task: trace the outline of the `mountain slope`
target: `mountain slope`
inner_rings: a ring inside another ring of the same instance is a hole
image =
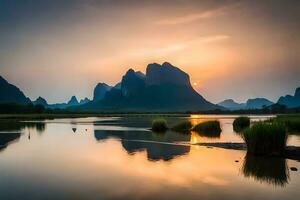
[[[290,95],[288,95],[280,97],[277,103],[283,105],[287,106],[289,108],[300,107],[300,87],[298,87],[295,91],[295,92],[294,96]]]
[[[0,76],[0,103],[12,103],[23,104],[27,104],[31,103],[30,99],[26,97],[22,91],[17,87],[7,82],[4,78]]]
[[[93,95],[93,99],[94,101],[98,101],[103,99],[107,91],[109,91],[112,87],[108,85],[105,83],[98,83],[95,88],[94,91]]]
[[[253,99],[248,99],[246,103],[246,108],[249,109],[260,109],[264,107],[265,106],[269,106],[273,104],[274,104],[274,103],[265,98],[255,98]]]

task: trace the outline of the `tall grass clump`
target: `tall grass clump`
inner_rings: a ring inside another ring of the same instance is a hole
[[[249,127],[250,125],[250,118],[248,117],[242,116],[237,118],[236,118],[233,123],[233,128],[235,132],[240,132],[244,129]]]
[[[171,129],[172,130],[176,132],[188,133],[191,129],[192,127],[192,123],[189,121],[183,121],[181,122],[180,122],[174,125]]]
[[[208,121],[200,123],[193,127],[192,130],[193,131],[204,134],[207,136],[211,135],[214,136],[217,134],[219,135],[221,132],[222,131],[220,126],[220,122],[216,120],[212,121]]]
[[[165,132],[168,128],[166,120],[162,118],[157,119],[153,120],[152,125],[152,131],[157,132]]]
[[[289,131],[295,132],[299,133],[300,131],[300,116],[299,118],[289,119],[285,121],[285,123]]]
[[[242,136],[247,146],[247,152],[251,154],[258,155],[281,155],[284,151],[286,146],[287,136],[285,125],[283,123],[274,121],[276,122],[258,122],[256,123],[251,127],[243,131]]]

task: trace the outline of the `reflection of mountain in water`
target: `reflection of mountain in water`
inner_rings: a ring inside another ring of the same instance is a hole
[[[0,151],[4,149],[11,143],[18,140],[20,138],[21,134],[21,130],[25,128],[35,129],[38,133],[40,133],[44,132],[45,128],[45,123],[41,122],[25,122],[7,121],[3,121],[1,122],[0,123]]]
[[[246,155],[243,166],[242,171],[245,177],[250,177],[260,182],[265,183],[271,184],[275,186],[279,186],[283,187],[288,183],[289,179],[289,174],[287,164],[285,159],[284,158],[274,157],[262,157],[256,156]]]
[[[46,124],[42,122],[26,122],[6,121],[2,121],[4,122],[0,122],[0,132],[3,131],[7,132],[14,131],[20,131],[25,128],[35,129],[38,133],[40,133],[44,132]]]
[[[0,151],[1,151],[7,147],[10,143],[20,138],[21,134],[22,133],[0,133]]]
[[[146,150],[148,159],[156,161],[161,159],[167,161],[173,159],[174,157],[187,154],[190,150],[190,146],[179,145],[173,144],[166,144],[168,143],[190,141],[190,135],[185,135],[177,133],[172,132],[168,132],[164,134],[156,134],[151,132],[145,131],[113,131],[99,130],[95,130],[94,135],[97,140],[102,140],[107,139],[111,137],[121,139],[122,147],[130,154],[137,152]]]

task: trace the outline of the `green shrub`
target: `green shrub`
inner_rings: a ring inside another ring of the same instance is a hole
[[[158,119],[153,120],[152,125],[152,130],[155,132],[165,132],[168,128],[167,123],[165,119],[160,118]]]
[[[235,132],[240,132],[244,129],[249,127],[250,125],[250,119],[251,118],[242,116],[237,118],[236,118],[233,123],[233,128]]]
[[[174,125],[172,128],[173,131],[186,133],[190,131],[192,127],[192,123],[189,121],[181,121],[183,122],[179,122],[179,123]]]
[[[247,149],[248,153],[256,155],[274,155],[272,154],[278,155],[282,154],[284,152],[286,145],[287,138],[286,129],[284,124],[279,122],[257,122],[251,127],[244,130],[242,134],[242,138],[243,138],[247,146]]]
[[[220,136],[221,131],[222,131],[220,126],[220,122],[216,120],[212,121],[208,121],[200,123],[193,127],[192,131],[198,132],[200,134],[204,136],[211,137],[216,137]]]

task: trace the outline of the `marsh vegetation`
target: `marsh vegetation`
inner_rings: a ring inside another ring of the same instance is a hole
[[[187,133],[189,133],[192,127],[192,123],[189,121],[182,121],[174,125],[171,129],[172,130],[176,132]]]
[[[271,122],[256,122],[252,127],[245,129],[242,133],[242,137],[245,142],[247,146],[247,152],[251,154],[258,155],[281,155],[284,151],[286,146],[287,138],[286,128],[284,124],[284,123],[283,123],[275,121]]]
[[[234,131],[238,133],[240,132],[246,128],[248,128],[250,125],[250,118],[248,117],[243,116],[236,118],[233,123],[233,127]]]
[[[166,120],[162,118],[157,118],[159,119],[154,119],[152,123],[152,131],[157,132],[166,132],[164,131],[168,130],[168,128]]]

